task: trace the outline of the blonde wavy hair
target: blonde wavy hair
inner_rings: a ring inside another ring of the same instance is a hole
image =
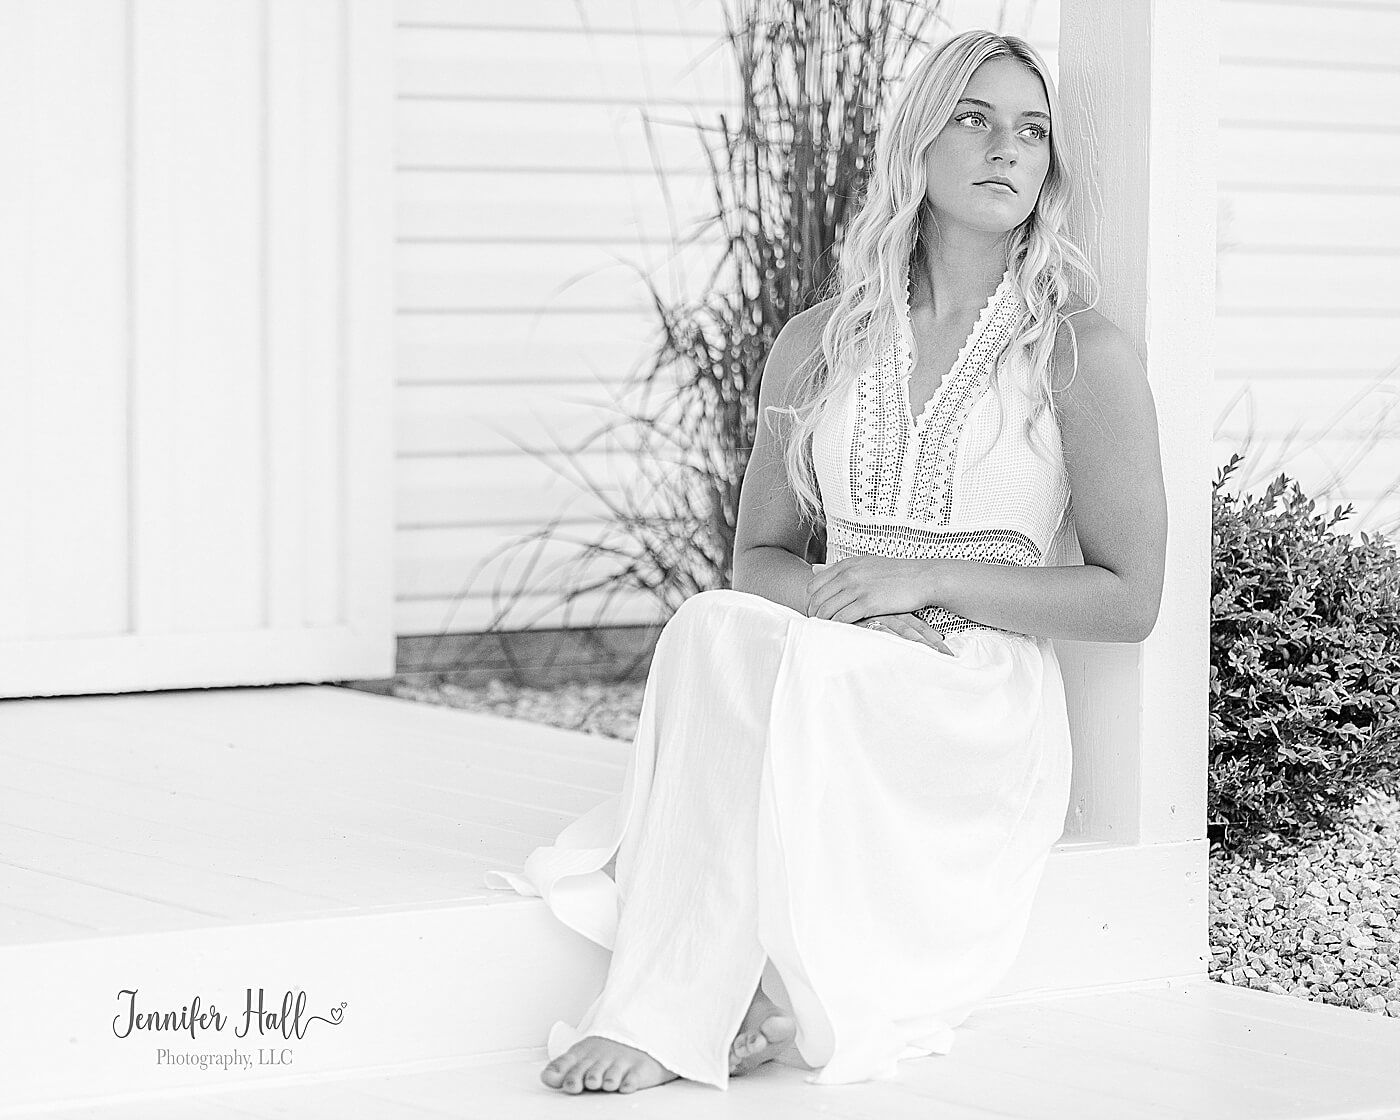
[[[1038,398],[1026,426],[1034,447],[1035,422],[1045,408],[1060,417],[1052,388],[1051,359],[1060,325],[1083,310],[1064,312],[1073,294],[1069,271],[1078,271],[1097,301],[1100,289],[1092,265],[1076,244],[1069,226],[1084,204],[1076,142],[1064,134],[1054,82],[1042,57],[1023,38],[974,29],[945,40],[923,59],[903,86],[875,142],[874,163],[861,210],[849,223],[838,269],[829,286],[837,301],[823,330],[820,348],[798,366],[788,390],[788,406],[768,408],[792,418],[785,438],[780,435],[785,472],[801,517],[814,525],[823,515],[812,459],[812,435],[825,408],[844,393],[900,325],[911,257],[917,247],[927,187],[925,153],[949,120],[973,73],[988,59],[1010,55],[1031,69],[1043,82],[1051,113],[1050,164],[1033,212],[1006,238],[1006,266],[1025,306],[992,372],[993,386],[1006,357],[1020,347],[1028,354]],[[1073,347],[1075,372],[1078,364],[1077,341]]]

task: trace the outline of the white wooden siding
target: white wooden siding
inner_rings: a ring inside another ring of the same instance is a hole
[[[492,615],[493,588],[515,588],[534,550],[508,547],[561,515],[560,532],[592,540],[605,504],[566,477],[577,475],[558,448],[579,447],[586,434],[618,415],[604,407],[635,370],[645,367],[659,336],[643,275],[669,298],[697,295],[718,249],[712,236],[675,253],[674,240],[693,233],[715,204],[710,175],[693,123],[713,124],[732,105],[734,82],[719,0],[644,5],[622,0],[552,0],[507,8],[484,0],[397,0],[396,238],[396,628],[400,636],[482,628]],[[1057,5],[1033,0],[958,0],[941,8],[954,30],[983,25],[1025,35],[1056,65]],[[546,604],[567,577],[542,559],[528,586],[535,590],[508,624],[560,625],[563,617]],[[625,456],[594,451],[578,458],[578,465],[615,496],[639,478]],[[605,622],[647,622],[663,617],[659,603],[634,596],[615,600]],[[571,624],[590,618],[597,596],[581,604]],[[573,550],[556,546],[546,556],[565,560]]]
[[[0,360],[7,396],[0,414],[0,508],[5,512],[7,548],[0,549],[0,696],[374,677],[392,670],[391,368],[392,354],[391,7],[387,0],[301,0],[294,4],[220,0],[74,0],[61,4],[26,0],[0,4],[0,148],[9,156],[0,195]]]
[[[1214,399],[1216,466],[1242,447],[1248,449],[1237,482],[1256,490],[1284,469],[1325,507],[1353,502],[1357,512],[1342,528],[1394,531],[1400,524],[1400,500],[1386,492],[1400,483],[1400,120],[1400,2],[1333,3],[1316,0],[1222,0],[1220,7],[1220,122],[1218,304]]]

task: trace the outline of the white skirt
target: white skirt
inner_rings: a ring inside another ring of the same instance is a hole
[[[1049,851],[1062,834],[1069,797],[1071,747],[1060,668],[1049,640],[980,629],[947,635],[952,656],[891,633],[808,616],[755,594],[722,589],[700,592],[681,605],[658,637],[622,792],[584,815],[527,858],[522,874],[488,870],[485,885],[542,897],[561,922],[613,952],[606,985],[577,1026],[556,1022],[546,1045],[551,1060],[589,1034],[640,1048],[681,1077],[727,1089],[729,1048],[759,984],[798,1024],[794,1044],[815,1085],[895,1077],[898,1060],[951,1051],[954,1030],[1015,963]],[[603,867],[616,854],[615,880]]]

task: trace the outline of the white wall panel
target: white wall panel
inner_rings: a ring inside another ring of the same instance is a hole
[[[0,81],[8,103],[0,138],[15,170],[0,184],[0,246],[9,262],[0,312],[0,361],[9,372],[0,424],[0,503],[19,528],[0,573],[0,695],[30,695],[337,679],[391,671],[392,147],[392,10],[386,0],[166,0],[25,2],[0,5]]]
[[[123,630],[129,615],[127,537],[130,517],[125,472],[129,435],[126,416],[128,331],[126,229],[124,24],[121,9],[105,2],[59,4],[9,3],[0,6],[0,147],[7,161],[0,188],[0,380],[0,510],[4,511],[6,546],[0,550],[0,648],[22,636],[76,637]]]
[[[266,576],[261,561],[261,517],[266,474],[260,437],[266,387],[262,374],[262,258],[261,217],[260,104],[262,36],[261,13],[255,5],[185,4],[147,0],[131,8],[132,197],[133,491],[134,626],[142,634],[259,627]]]

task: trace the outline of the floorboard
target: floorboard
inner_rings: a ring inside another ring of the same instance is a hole
[[[316,931],[263,925],[250,977],[286,959],[293,943],[306,952],[298,973],[325,967],[334,951],[348,976],[374,945],[393,991],[365,984],[360,999],[408,1014],[398,1000],[410,991],[439,1018],[416,1020],[422,1036],[410,1035],[402,1018],[344,1064],[362,1075],[275,1084],[189,1079],[193,1085],[230,1086],[213,1093],[155,1096],[101,1107],[6,1113],[0,1072],[0,1116],[51,1120],[233,1120],[247,1117],[532,1120],[564,1116],[837,1120],[1400,1120],[1400,1020],[1200,980],[1028,999],[982,1007],[961,1027],[951,1054],[901,1063],[898,1079],[832,1088],[806,1085],[801,1067],[771,1063],[722,1092],[686,1082],[619,1097],[563,1094],[538,1081],[545,1051],[490,1052],[539,1036],[529,1019],[503,1040],[500,1026],[513,1010],[541,1014],[572,980],[585,974],[558,964],[565,942],[526,908],[540,904],[482,886],[482,871],[507,866],[618,788],[630,745],[506,720],[338,689],[247,689],[0,702],[0,950],[12,947],[12,960],[44,959],[48,970],[31,969],[29,1006],[55,1003],[50,977],[82,956],[64,941],[88,940],[86,958],[105,969],[117,943],[91,939],[131,937],[128,948],[160,944],[160,935],[221,946],[252,940],[255,925],[281,919],[337,918],[335,939],[315,941]],[[481,992],[472,1014],[489,1027],[461,1049],[445,1030],[463,1018],[461,992]],[[112,1089],[113,1081],[66,1087],[71,1096]],[[1097,842],[1085,839],[1071,860],[1087,860]],[[77,1050],[34,1048],[42,1059]],[[31,1090],[48,1073],[34,1061]],[[45,1081],[27,1100],[50,1099]],[[172,1082],[150,1080],[144,1087],[163,1092]],[[404,1056],[386,1056],[384,1048],[403,1043]],[[444,972],[461,968],[454,984],[443,985]]]

